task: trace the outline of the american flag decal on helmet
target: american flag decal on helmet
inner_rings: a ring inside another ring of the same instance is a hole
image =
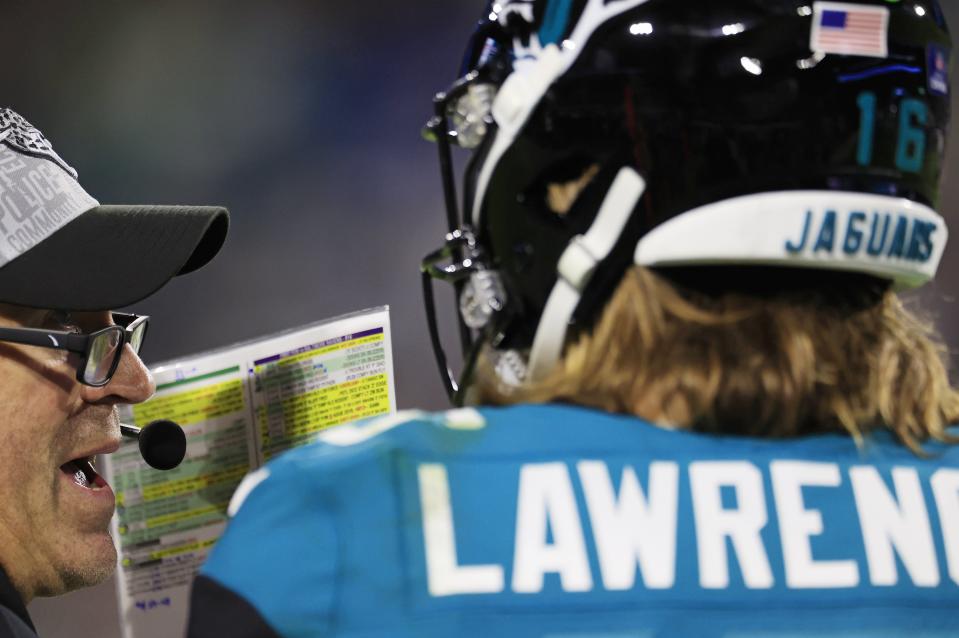
[[[0,113],[0,141],[16,151],[52,161],[62,168],[76,180],[78,173],[54,151],[51,144],[40,131],[21,116],[9,108],[1,108]]]
[[[816,53],[865,56],[884,58],[888,57],[888,41],[889,9],[885,7],[833,2],[815,2],[814,6],[810,45],[811,50]]]

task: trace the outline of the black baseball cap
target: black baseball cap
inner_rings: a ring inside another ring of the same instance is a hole
[[[54,150],[42,133],[10,108],[0,109],[0,302],[33,307],[76,310],[103,310],[130,305],[152,294],[173,277],[196,270],[210,261],[223,245],[229,225],[228,210],[215,206],[100,205],[77,182],[77,173]]]

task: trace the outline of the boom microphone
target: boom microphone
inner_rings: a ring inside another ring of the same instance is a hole
[[[120,423],[121,434],[126,437],[138,439],[139,450],[146,463],[157,470],[169,470],[178,466],[183,460],[186,450],[186,437],[182,428],[174,422],[169,420],[154,420],[141,429],[135,426]]]

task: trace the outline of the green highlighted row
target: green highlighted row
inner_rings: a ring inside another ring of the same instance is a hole
[[[240,372],[240,366],[237,365],[232,367],[216,371],[193,377],[181,379],[157,386],[157,391],[163,390],[169,388],[196,382],[227,374],[236,373]]]

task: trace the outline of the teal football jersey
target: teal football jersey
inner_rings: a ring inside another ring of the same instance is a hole
[[[330,429],[316,443],[287,453],[246,478],[231,503],[232,519],[194,585],[190,635],[270,636],[642,638],[682,636],[727,638],[936,637],[959,636],[959,447],[929,444],[926,458],[918,458],[881,431],[858,445],[848,436],[824,435],[788,440],[723,437],[662,429],[637,418],[563,405],[453,410],[445,413],[408,413]]]

